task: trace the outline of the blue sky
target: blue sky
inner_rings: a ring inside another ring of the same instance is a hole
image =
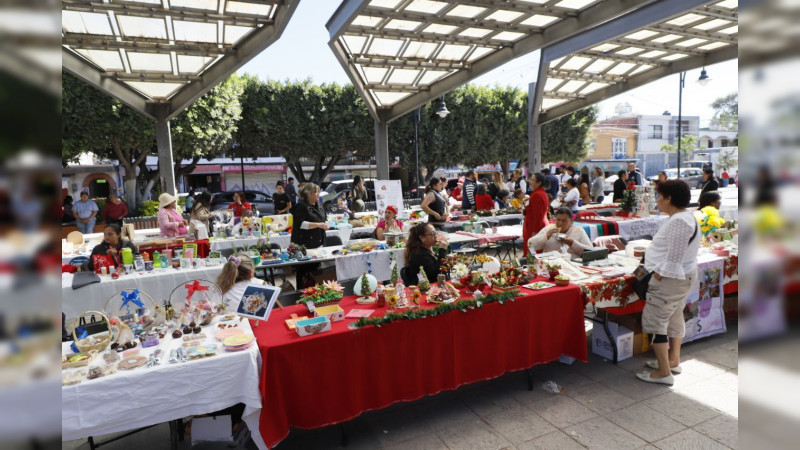
[[[328,45],[329,35],[325,26],[339,4],[340,0],[302,0],[299,5],[282,37],[274,44],[244,66],[240,71],[258,75],[261,79],[290,80],[303,80],[309,78],[318,84],[335,82],[342,84],[351,82],[345,71],[336,59]],[[706,126],[713,113],[709,105],[714,99],[738,90],[738,63],[734,60],[707,67],[711,82],[704,88],[695,83],[700,74],[699,69],[687,73],[686,84],[683,94],[683,115],[700,115],[702,126]],[[660,114],[666,110],[678,115],[678,75],[673,75],[599,103],[601,119],[613,115],[615,104],[626,102],[630,103],[634,111],[641,114]],[[501,85],[511,85],[527,91],[528,83],[535,81],[538,52],[534,52],[512,61],[472,81],[476,84],[488,86]]]

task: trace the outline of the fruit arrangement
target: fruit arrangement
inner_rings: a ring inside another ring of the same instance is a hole
[[[518,268],[507,266],[502,268],[499,272],[491,276],[490,280],[493,286],[500,287],[507,287],[516,286],[530,282],[533,277],[527,272],[517,267]]]
[[[569,284],[570,280],[571,279],[567,276],[563,275],[558,275],[554,277],[555,279],[555,284],[558,286],[565,286]]]
[[[485,273],[476,271],[472,271],[470,274],[460,279],[460,283],[466,288],[468,294],[469,293],[486,290],[491,287],[491,282],[488,277]]]
[[[336,281],[325,281],[325,282],[303,290],[302,291],[303,296],[296,302],[299,304],[303,304],[311,300],[315,305],[320,305],[338,302],[343,296],[344,288]]]

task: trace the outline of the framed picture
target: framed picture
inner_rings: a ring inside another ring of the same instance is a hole
[[[135,260],[134,261],[134,267],[135,271],[141,271],[145,270],[145,263],[143,260],[139,259]]]
[[[236,311],[239,315],[258,320],[268,320],[270,314],[281,291],[281,288],[268,285],[250,285],[245,289]]]

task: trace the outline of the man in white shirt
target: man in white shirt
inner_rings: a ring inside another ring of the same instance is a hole
[[[553,251],[562,251],[562,247],[566,246],[570,254],[576,257],[581,257],[584,250],[594,248],[588,236],[582,227],[573,224],[572,217],[572,212],[567,208],[559,208],[555,215],[555,224],[551,224],[545,227],[527,241],[531,253],[538,251],[548,252]]]

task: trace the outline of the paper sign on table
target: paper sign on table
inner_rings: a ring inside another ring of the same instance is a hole
[[[371,315],[373,311],[374,310],[360,309],[353,309],[347,313],[346,318],[358,318],[367,317]]]

